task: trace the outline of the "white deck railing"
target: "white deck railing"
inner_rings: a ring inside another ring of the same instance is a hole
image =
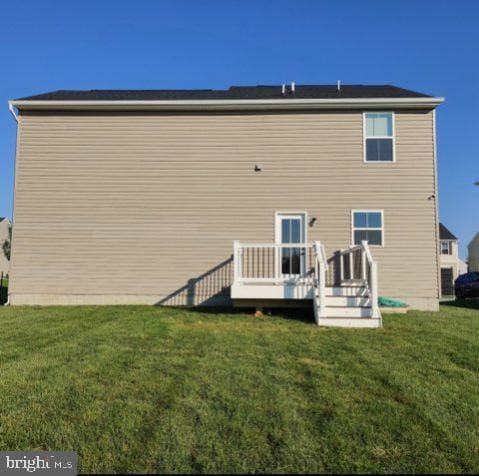
[[[234,240],[234,280],[238,283],[284,283],[288,282],[301,283],[312,283],[313,279],[314,268],[313,245],[309,244],[251,243],[242,243]]]
[[[317,240],[314,244],[246,243],[234,240],[234,284],[305,284],[313,287],[314,295],[315,315],[319,318],[327,315],[326,287],[343,286],[363,286],[367,287],[372,309],[372,317],[380,318],[378,303],[378,287],[377,264],[373,259],[367,242],[363,241],[360,245],[351,246],[334,254],[331,258],[327,258],[323,244]]]
[[[362,241],[362,245],[363,260],[363,273],[365,277],[367,286],[368,286],[371,303],[372,311],[372,318],[379,318],[380,314],[378,300],[378,287],[377,264],[373,259],[367,241]]]
[[[341,284],[349,283],[350,284],[357,282],[367,287],[371,302],[372,312],[372,317],[378,318],[380,315],[378,303],[378,286],[377,263],[373,258],[367,241],[362,241],[360,245],[351,246],[339,252],[338,259],[335,264],[339,266],[339,280]],[[331,258],[331,262],[337,258]]]
[[[314,260],[315,264],[314,283],[314,294],[313,298],[314,312],[316,323],[319,323],[319,319],[326,316],[326,281],[327,271],[329,267],[325,251],[324,245],[317,240],[314,245]]]

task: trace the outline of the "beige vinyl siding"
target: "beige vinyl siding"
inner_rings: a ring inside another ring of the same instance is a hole
[[[438,297],[435,203],[427,198],[434,193],[433,113],[429,111],[396,111],[396,163],[363,163],[363,111],[324,111],[303,113],[195,113],[31,112],[20,115],[18,144],[11,290],[13,302],[56,300],[50,296],[81,296],[77,302],[91,302],[93,294],[105,302],[118,302],[118,295],[132,302],[159,302],[183,288],[169,303],[179,304],[203,302],[217,294],[227,296],[232,273],[231,264],[223,265],[192,286],[191,280],[203,275],[231,258],[233,241],[274,242],[274,215],[276,211],[305,211],[319,220],[308,231],[308,241],[323,240],[328,255],[351,244],[351,209],[380,209],[384,211],[385,247],[371,249],[379,264],[379,294],[393,297],[431,299]],[[255,163],[262,166],[262,172],[254,172]]]

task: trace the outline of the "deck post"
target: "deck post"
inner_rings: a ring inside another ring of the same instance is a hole
[[[339,254],[340,280],[341,285],[344,280],[344,257],[343,253],[340,252]]]
[[[282,248],[276,244],[275,243],[274,252],[274,261],[275,267],[274,265],[275,277],[276,281],[279,281],[280,277],[281,262],[282,252]]]
[[[366,279],[366,254],[363,247],[361,250],[361,274],[362,274],[361,278],[365,281]]]
[[[379,316],[378,303],[378,294],[377,271],[377,263],[373,262],[371,265],[371,297],[372,317],[376,318]]]
[[[354,279],[354,267],[353,252],[354,251],[350,250],[349,255],[349,279],[352,280]]]

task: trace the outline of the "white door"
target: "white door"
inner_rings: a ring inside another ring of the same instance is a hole
[[[304,244],[306,239],[305,236],[305,214],[278,214],[276,222],[276,239],[277,243],[286,244]],[[280,274],[284,276],[289,275],[300,275],[304,273],[305,265],[305,259],[306,249],[303,247],[292,247],[284,247],[280,248],[278,254],[280,270]]]

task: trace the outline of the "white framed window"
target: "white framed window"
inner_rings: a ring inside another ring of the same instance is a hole
[[[352,244],[357,245],[361,244],[362,241],[367,241],[370,246],[384,246],[384,218],[382,210],[352,210]]]
[[[446,255],[451,255],[452,253],[452,249],[451,242],[449,241],[441,241],[441,254]]]
[[[363,112],[363,135],[364,161],[370,163],[386,163],[395,162],[395,134],[394,113],[390,112]]]

